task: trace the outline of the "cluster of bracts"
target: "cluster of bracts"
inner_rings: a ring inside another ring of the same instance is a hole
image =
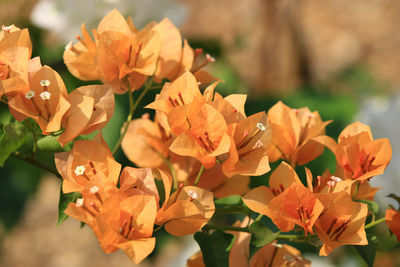
[[[391,158],[391,147],[388,139],[374,140],[368,126],[358,122],[351,124],[342,131],[337,142],[325,134],[325,128],[330,122],[324,122],[316,111],[312,112],[307,108],[293,109],[280,102],[270,109],[247,117],[244,110],[247,95],[235,94],[224,97],[214,91],[219,81],[203,69],[213,58],[199,49],[192,49],[173,24],[167,18],[159,23],[151,23],[141,30],[136,29],[131,19],[126,19],[114,9],[92,31],[93,39],[82,24],[82,35],[75,44],[70,43],[65,48],[64,61],[71,73],[82,80],[99,80],[104,84],[79,87],[68,94],[62,78],[48,66],[42,66],[39,58],[31,58],[31,44],[28,31],[11,26],[3,26],[0,36],[0,95],[18,121],[30,118],[36,121],[44,135],[58,132],[58,140],[63,146],[77,137],[101,130],[108,122],[114,113],[114,94],[130,93],[143,87],[148,90],[158,86],[162,88],[155,100],[145,107],[155,111],[154,121],[146,114],[139,119],[130,120],[122,128],[122,148],[128,159],[140,168],[126,167],[121,171],[121,165],[115,161],[111,151],[99,132],[93,140],[75,140],[71,151],[55,154],[56,167],[63,179],[63,193],[75,192],[80,196],[68,205],[65,213],[83,222],[94,230],[104,252],[109,253],[121,248],[133,262],[139,263],[153,251],[155,244],[154,227],[164,227],[168,233],[178,236],[193,234],[207,224],[215,212],[214,199],[234,195],[241,195],[245,204],[254,212],[267,216],[283,233],[301,229],[305,235],[317,235],[322,245],[319,255],[327,255],[336,247],[347,244],[364,245],[368,243],[365,231],[365,222],[369,212],[366,204],[354,200],[372,200],[377,190],[369,185],[370,179],[383,173]],[[250,261],[251,266],[270,265],[308,266],[310,262],[301,257],[298,249],[273,242],[257,251]],[[307,185],[302,183],[294,170],[295,166],[306,164],[321,155],[326,146],[336,157],[336,170],[333,175],[328,171],[316,177],[306,168]],[[240,232],[231,250],[230,261],[233,265],[247,264],[250,233]],[[269,186],[262,186],[249,190],[249,177],[262,175],[270,171],[269,162],[283,161],[270,175]],[[390,208],[387,212],[387,222],[393,233],[400,237],[400,212]],[[201,254],[197,254],[189,260],[188,265],[201,264]],[[154,179],[161,181],[163,188],[161,198]],[[248,225],[249,217],[237,225]]]

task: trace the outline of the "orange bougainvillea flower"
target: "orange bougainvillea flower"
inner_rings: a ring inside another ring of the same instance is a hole
[[[65,85],[59,74],[49,67],[45,66],[42,67],[38,58],[36,58],[30,61],[29,72],[29,91],[22,93],[21,92],[12,97],[8,102],[10,110],[16,119],[20,121],[28,117],[34,119],[39,125],[43,134],[48,134],[60,130],[61,126],[61,121],[70,106],[69,102],[67,100],[68,97]]]
[[[164,225],[165,230],[172,235],[181,236],[195,233],[197,231],[203,227],[210,219],[213,215],[215,210],[212,193],[198,187],[192,186],[184,186],[181,184],[177,190],[170,197],[171,187],[171,178],[161,171],[160,171],[164,184],[164,190],[166,198],[160,210],[158,211],[156,219],[156,224],[160,225]]]
[[[295,224],[304,228],[305,232],[313,233],[312,227],[323,209],[323,205],[309,189],[303,186],[293,169],[287,164],[283,162],[271,175],[270,180],[270,188],[265,186],[261,186],[251,190],[243,197],[243,201],[251,210],[269,217],[277,226],[280,230],[285,232],[293,230]]]
[[[264,174],[270,170],[267,152],[267,147],[270,141],[271,135],[269,124],[265,112],[260,112],[242,120],[233,126],[233,133],[231,136],[231,144],[228,158],[224,162],[222,166],[223,171],[227,176],[231,176],[234,174],[249,175],[256,176]]]
[[[282,159],[293,164],[303,165],[318,157],[323,151],[324,147],[319,143],[314,141],[313,138],[317,136],[325,136],[325,128],[331,121],[324,122],[322,121],[318,112],[316,111],[312,112],[307,108],[291,109],[280,101],[268,111],[268,120],[270,123],[272,131],[272,141],[270,145],[268,154],[271,162]]]
[[[315,231],[319,237],[324,243],[320,251],[320,255],[325,256],[329,254],[334,249],[339,246],[347,244],[360,245],[364,245],[368,244],[364,227],[365,222],[368,212],[368,208],[366,204],[352,201],[350,195],[346,192],[341,192],[326,194],[317,194],[318,198],[325,207],[323,211],[315,225]]]
[[[169,131],[165,129],[157,119],[157,115],[154,122],[149,119],[147,114],[140,119],[136,119],[130,122],[128,129],[122,141],[121,145],[124,153],[131,162],[140,167],[157,168],[162,166],[164,162],[163,157],[168,159],[169,152],[168,148],[173,139]]]
[[[97,30],[93,30],[94,40],[92,40],[83,24],[82,29],[83,38],[78,38],[79,42],[74,45],[68,45],[64,54],[64,60],[71,73],[81,79],[86,80],[94,80],[98,79],[105,83],[110,84],[113,88],[115,93],[121,94],[131,90],[139,89],[143,84],[148,76],[152,75],[155,71],[160,50],[160,35],[149,26],[140,31],[135,28],[129,19],[128,22],[118,11],[114,9],[104,17],[97,27]]]
[[[391,232],[396,236],[398,241],[400,242],[400,212],[394,209],[390,208],[389,207],[386,211],[386,223],[388,226]]]
[[[155,244],[155,238],[151,237],[153,232],[153,227],[157,211],[157,204],[154,196],[146,195],[135,195],[127,197],[123,199],[118,195],[112,195],[114,196],[104,202],[103,209],[96,217],[96,222],[99,230],[97,236],[101,244],[102,249],[107,253],[113,252],[121,248],[129,258],[136,264],[140,262],[153,251]]]
[[[338,143],[328,136],[314,138],[329,148],[336,155],[337,168],[335,174],[336,175],[345,179],[365,180],[373,177],[382,174],[389,163],[392,155],[392,150],[388,138],[373,140],[370,127],[359,122],[355,122],[345,128],[339,136]]]
[[[57,169],[63,178],[63,193],[76,192],[80,192],[92,178],[99,172],[103,173],[105,177],[114,184],[117,185],[119,174],[121,169],[121,165],[115,161],[110,150],[99,132],[93,141],[87,140],[79,140],[75,142],[70,152],[55,153],[55,161]]]
[[[63,145],[80,135],[85,135],[103,128],[111,118],[114,112],[114,108],[115,102],[113,92],[110,87],[102,85],[90,85],[88,86],[83,86],[76,89],[69,94],[68,99],[71,104],[70,108],[64,116],[62,123],[65,130],[57,140]]]
[[[3,26],[0,32],[0,97],[4,94],[10,95],[19,92],[26,92],[28,89],[28,63],[31,56],[32,48],[30,37],[27,29],[21,30],[13,25],[7,26]]]
[[[190,129],[179,134],[171,145],[169,149],[176,154],[184,156],[190,156],[200,161],[207,169],[214,166],[217,157],[228,152],[230,147],[230,138],[227,132],[227,125],[222,115],[214,108],[208,104],[203,104],[196,113],[190,114],[186,118],[190,127]]]

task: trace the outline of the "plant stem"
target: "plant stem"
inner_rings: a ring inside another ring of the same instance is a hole
[[[195,186],[197,185],[205,168],[204,169],[204,165],[202,165],[195,180],[194,185]]]
[[[365,230],[366,230],[373,227],[378,224],[382,222],[386,221],[386,217],[382,217],[384,218],[381,218],[366,225],[365,226]]]
[[[114,147],[112,151],[113,156],[121,145],[123,139],[128,129],[130,123],[133,117],[133,115],[139,104],[145,95],[148,91],[152,83],[152,79],[150,79],[145,85],[144,89],[138,98],[137,101],[134,102],[133,96],[133,92],[128,92],[129,98],[129,112],[121,133],[116,145]],[[130,89],[129,82],[127,82],[128,86]]]
[[[248,227],[237,227],[226,225],[220,225],[209,223],[202,228],[205,229],[219,229],[231,231],[246,232],[250,233],[250,231]]]
[[[17,159],[28,163],[44,170],[53,174],[57,177],[61,179],[62,179],[62,176],[56,171],[52,169],[48,166],[47,166],[40,162],[32,158],[25,158],[15,155],[12,154],[11,156]]]
[[[33,127],[28,120],[24,120],[24,122],[27,126],[31,132],[33,136],[34,141],[32,154],[31,157],[32,158],[34,157],[32,156],[36,153],[37,147],[37,138],[36,133]]]

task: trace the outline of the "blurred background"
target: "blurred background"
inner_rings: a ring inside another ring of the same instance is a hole
[[[375,138],[389,137],[393,148],[392,162],[383,175],[372,180],[372,186],[384,188],[376,194],[383,214],[388,204],[397,205],[384,196],[394,190],[400,191],[400,141],[398,137],[400,109],[400,36],[398,32],[400,24],[400,1],[394,0],[301,0],[218,0],[162,0],[55,0],[51,1],[13,0],[0,0],[0,24],[14,24],[22,29],[28,26],[32,40],[34,56],[40,56],[43,64],[51,66],[63,77],[69,91],[85,83],[74,78],[67,70],[62,60],[64,46],[80,34],[80,25],[83,21],[89,29],[95,27],[102,17],[115,7],[125,16],[132,16],[138,29],[152,20],[158,21],[168,16],[194,48],[202,48],[218,60],[209,67],[210,73],[226,81],[217,87],[220,94],[248,93],[247,114],[266,110],[280,100],[294,108],[307,106],[312,110],[318,110],[324,120],[335,120],[327,129],[328,134],[335,139],[345,126],[357,120],[370,125]],[[0,171],[0,266],[133,266],[121,251],[106,256],[99,247],[95,237],[88,227],[80,228],[80,223],[71,219],[56,227],[60,181],[56,178],[18,161],[9,159]],[[155,252],[141,266],[185,266],[186,259],[199,249],[191,237],[175,239],[160,231]],[[314,257],[315,249],[306,247],[309,254],[305,256],[313,261],[313,266],[364,266],[352,247],[347,250],[338,249],[327,258]],[[378,244],[376,266],[400,266],[399,247],[382,224],[382,238]],[[125,96],[117,96],[115,114],[103,133],[110,147],[117,142],[119,129],[127,114],[128,101]],[[327,167],[334,171],[334,156],[326,150],[323,155],[309,166],[313,173],[322,173]],[[120,163],[131,165],[121,152],[116,157]],[[251,187],[260,183],[263,177],[251,179]],[[8,114],[5,107],[1,106],[0,119]],[[151,103],[153,95],[149,95],[142,104]]]

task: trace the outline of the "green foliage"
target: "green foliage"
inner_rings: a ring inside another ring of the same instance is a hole
[[[278,236],[280,232],[273,232],[266,226],[260,222],[256,221],[251,224],[249,228],[252,235],[251,236],[250,246],[249,248],[250,254],[250,258],[262,247],[270,243],[275,240]]]
[[[373,201],[367,200],[358,199],[354,200],[354,201],[366,204],[368,205],[368,210],[373,213],[376,214],[379,212],[379,207],[378,203],[377,203]]]
[[[375,236],[370,236],[372,237],[367,237],[368,239],[368,245],[362,246],[354,245],[355,248],[358,253],[363,259],[367,264],[369,267],[373,267],[376,253],[376,249],[377,237]]]
[[[4,125],[1,132],[0,141],[0,166],[3,166],[4,163],[10,155],[12,153],[16,151],[24,142],[28,132],[24,124],[19,122],[13,122]]]
[[[224,232],[220,230],[215,230],[212,234],[208,234],[203,232],[198,232],[194,234],[194,238],[199,245],[203,256],[203,260],[206,267],[224,267],[229,265],[229,252],[235,239],[233,235]]]
[[[252,212],[249,208],[248,209],[242,200],[241,196],[237,195],[232,195],[227,197],[215,200],[215,205],[216,213],[237,213],[250,215]]]
[[[59,225],[63,222],[69,217],[68,215],[64,213],[65,210],[71,202],[75,202],[79,196],[79,193],[75,192],[64,194],[62,190],[62,186],[61,184],[59,201],[58,208],[58,220],[57,225]]]

